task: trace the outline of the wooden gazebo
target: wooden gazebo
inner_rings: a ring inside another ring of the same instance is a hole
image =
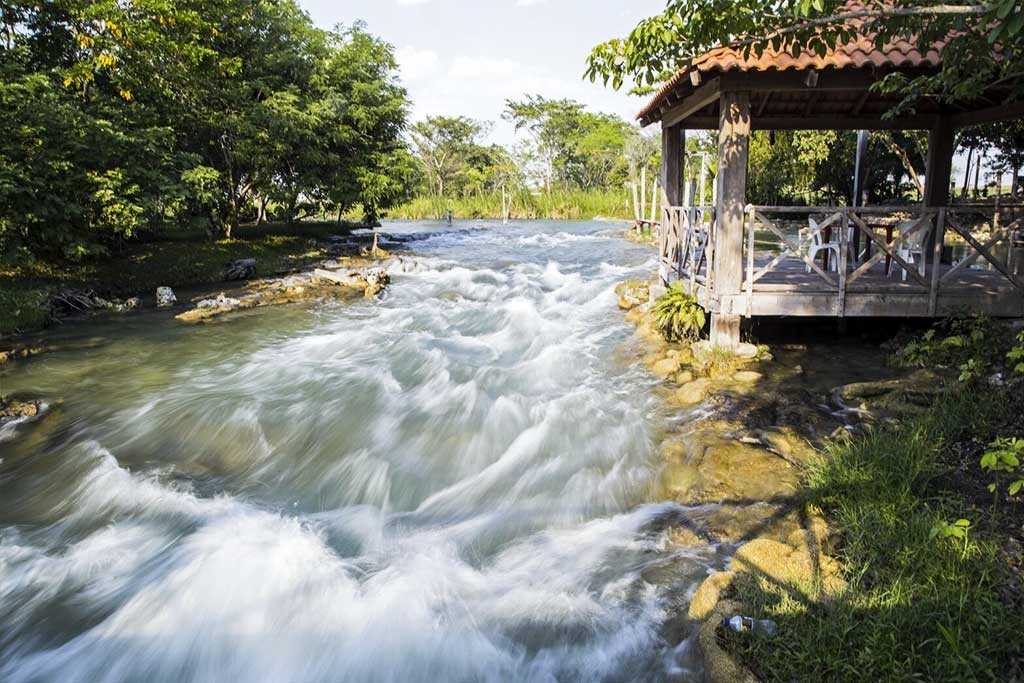
[[[948,205],[956,128],[1024,116],[1024,102],[1005,103],[1006,94],[993,89],[984,99],[948,106],[924,99],[911,114],[885,118],[895,101],[870,87],[893,70],[912,75],[934,72],[941,66],[939,45],[924,55],[909,42],[897,41],[880,50],[864,37],[822,56],[806,51],[798,56],[768,49],[760,56],[745,57],[740,49],[723,47],[704,54],[670,79],[636,117],[644,126],[660,121],[663,136],[661,252],[663,279],[684,279],[711,315],[713,344],[728,347],[738,343],[741,318],[761,316],[830,316],[935,317],[966,309],[998,316],[1024,317],[1024,264],[1013,264],[1008,256],[1021,224],[1009,205]],[[749,133],[755,129],[780,130],[809,129],[857,130],[892,129],[928,131],[929,147],[922,205],[887,207],[766,207],[748,205],[746,191]],[[686,130],[718,129],[718,168],[714,206],[693,206],[693,193],[682,188]],[[817,228],[805,234],[836,243],[832,263],[807,257],[805,241],[792,235],[791,223],[818,213]],[[756,254],[755,232],[775,239],[781,248],[770,254]],[[952,246],[963,255],[954,263],[949,253]],[[906,251],[913,246],[916,258]]]

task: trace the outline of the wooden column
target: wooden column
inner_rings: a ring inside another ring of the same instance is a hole
[[[721,94],[720,105],[715,241],[714,256],[714,290],[712,298],[711,341],[713,345],[726,348],[735,348],[740,342],[740,313],[732,309],[730,296],[740,295],[743,275],[743,250],[746,196],[746,184],[751,121],[749,95],[745,92],[726,91]]]
[[[682,202],[681,190],[682,186],[685,132],[679,124],[662,128],[662,176],[661,180],[667,200],[671,206],[680,206]]]
[[[954,135],[955,129],[948,114],[939,117],[936,123],[929,132],[928,144],[928,155],[925,174],[924,203],[926,207],[943,207],[948,204],[950,195],[950,184],[954,151]]]
[[[924,191],[924,207],[946,207],[950,199],[950,185],[955,145],[954,141],[955,127],[948,115],[941,115],[929,132]],[[936,230],[932,230],[925,243],[925,254],[939,253],[941,260],[941,248],[936,249]],[[932,268],[937,264],[933,257]]]
[[[662,196],[667,206],[678,206],[682,204],[681,185],[683,170],[683,134],[681,126],[677,125],[662,127],[662,149],[661,174]],[[680,245],[673,243],[678,241],[678,235],[669,229],[671,225],[663,211],[659,217],[661,224],[659,230],[659,278],[664,285],[668,286],[672,270],[672,262],[667,256],[678,252]],[[652,202],[657,202],[658,198],[652,197]]]

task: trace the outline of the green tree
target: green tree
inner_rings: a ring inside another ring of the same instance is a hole
[[[758,56],[767,48],[797,52],[806,48],[820,55],[852,39],[856,33],[874,36],[875,45],[882,46],[897,38],[913,41],[924,54],[938,41],[944,41],[942,69],[936,74],[924,73],[913,77],[895,73],[883,80],[882,90],[900,93],[905,98],[900,106],[909,107],[921,95],[935,96],[942,101],[970,100],[979,96],[995,81],[1009,88],[1011,99],[1024,95],[1024,44],[1024,7],[1016,0],[990,0],[966,4],[937,3],[930,0],[867,0],[852,5],[842,0],[668,0],[664,12],[641,21],[626,38],[610,40],[594,48],[588,59],[586,74],[592,81],[598,78],[618,89],[629,80],[637,92],[647,92],[697,56],[718,45],[735,45]],[[993,45],[999,49],[1001,59],[993,59]]]
[[[480,152],[480,140],[490,127],[486,124],[466,117],[433,116],[412,126],[411,135],[432,195],[440,197],[458,193],[470,170],[472,158]]]

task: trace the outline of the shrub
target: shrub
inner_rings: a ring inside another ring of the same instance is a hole
[[[706,321],[706,314],[694,296],[685,291],[681,282],[677,281],[670,286],[669,290],[656,301],[652,311],[657,325],[665,339],[669,341],[695,340],[699,337]]]

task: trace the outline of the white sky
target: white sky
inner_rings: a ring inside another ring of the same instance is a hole
[[[463,115],[495,123],[492,141],[510,145],[514,137],[512,128],[500,120],[506,98],[520,99],[526,92],[552,98],[570,98],[587,104],[592,110],[618,114],[631,121],[644,101],[582,79],[586,58],[592,46],[610,38],[625,35],[641,19],[663,10],[665,0],[350,0],[342,3],[329,0],[298,0],[319,26],[327,28],[364,19],[369,31],[396,46],[403,80],[413,102],[413,121],[429,115]]]

